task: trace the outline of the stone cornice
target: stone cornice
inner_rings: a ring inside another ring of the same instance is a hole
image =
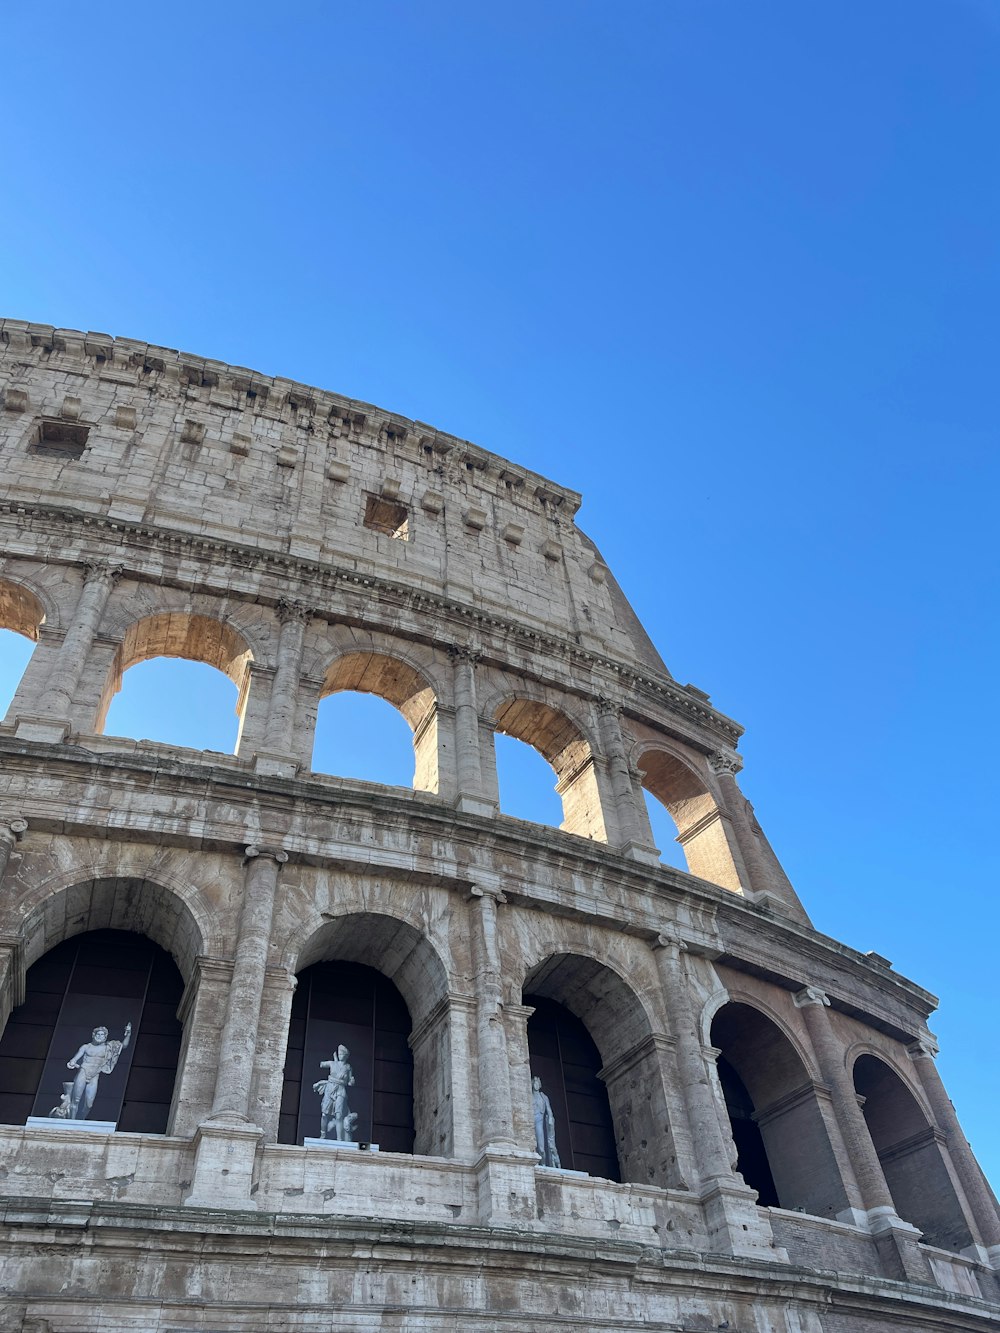
[[[743,733],[743,727],[670,678],[580,646],[570,638],[554,635],[443,595],[347,567],[317,563],[281,551],[79,511],[66,506],[10,500],[0,502],[0,516],[15,517],[20,529],[29,526],[32,520],[60,529],[73,528],[95,534],[112,534],[106,545],[118,544],[122,556],[128,547],[154,549],[159,555],[203,554],[210,569],[242,568],[276,578],[274,596],[256,595],[254,600],[275,606],[287,599],[301,600],[314,608],[314,616],[336,623],[338,616],[317,606],[323,595],[362,590],[388,607],[410,609],[426,623],[433,617],[442,630],[453,629],[454,637],[444,633],[427,641],[446,648],[472,627],[522,652],[538,652],[589,672],[601,672],[625,691],[634,691],[703,734],[699,737],[685,736],[709,754],[721,743],[732,747]],[[146,575],[141,566],[128,571],[136,580],[164,581],[161,568]],[[483,644],[482,658],[502,668],[509,665],[505,659],[488,652]],[[9,556],[40,560],[40,556],[18,551],[16,542],[7,547]],[[58,534],[61,549],[69,545],[66,535]],[[572,682],[557,680],[562,687],[574,691]],[[622,700],[635,713],[636,699]],[[175,586],[190,586],[174,574]],[[231,596],[239,596],[239,588],[228,586]]]

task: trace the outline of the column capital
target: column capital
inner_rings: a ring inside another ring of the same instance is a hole
[[[293,623],[305,624],[313,617],[315,613],[313,608],[304,603],[294,599],[279,598],[275,606],[275,612],[280,624]]]
[[[604,695],[599,695],[595,701],[598,714],[603,717],[610,717],[620,721],[622,714],[622,707],[621,703]]]
[[[13,843],[19,841],[28,828],[28,821],[18,815],[8,817],[0,816],[0,839]]]
[[[734,776],[742,770],[743,764],[742,757],[732,750],[726,749],[721,749],[708,754],[708,763],[713,773],[717,776],[727,775]]]
[[[259,857],[274,859],[280,869],[289,859],[289,853],[282,848],[255,844],[248,844],[244,850],[244,865]]]
[[[100,557],[87,558],[82,562],[85,578],[85,584],[96,583],[110,585],[115,584],[125,574],[125,564],[118,562],[113,562]]]
[[[506,904],[508,900],[504,892],[498,887],[485,887],[478,885],[471,885],[465,900],[470,901],[488,899],[493,899],[496,904]]]
[[[911,1060],[920,1060],[925,1059],[934,1061],[939,1052],[939,1044],[933,1034],[928,1032],[918,1037],[906,1047],[907,1053]]]
[[[482,653],[478,648],[468,645],[450,644],[447,651],[454,662],[465,662],[474,667],[482,659]]]
[[[829,1007],[831,1003],[828,995],[819,987],[808,985],[793,995],[793,1002],[796,1008],[805,1008],[810,1006]]]

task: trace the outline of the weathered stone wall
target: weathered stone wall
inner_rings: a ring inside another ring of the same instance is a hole
[[[4,1019],[23,993],[25,970],[61,940],[104,926],[140,932],[169,950],[184,979],[182,1048],[167,1135],[86,1133],[72,1126],[0,1126],[0,1177],[10,1198],[1,1327],[45,1329],[404,1329],[734,1329],[789,1333],[995,1327],[1000,1234],[995,1207],[933,1070],[932,997],[887,966],[815,933],[737,784],[739,727],[667,672],[574,516],[580,497],[460,440],[329,393],[140,344],[7,321],[2,337],[0,620],[38,642],[0,732],[0,1005]],[[413,1019],[415,1153],[376,1153],[278,1144],[278,1112],[295,974],[325,958],[369,964],[395,983]],[[538,1167],[531,1120],[527,1039],[530,994],[557,1000],[583,1021],[599,1050],[623,1184]],[[102,735],[108,705],[128,666],[155,655],[191,656],[226,672],[239,690],[240,739],[232,757]],[[376,693],[399,709],[414,732],[414,790],[344,780],[309,771],[318,701],[341,688]],[[499,729],[534,744],[554,768],[565,808],[562,832],[499,815],[493,737]],[[762,1209],[739,1174],[717,1067],[718,1039],[748,1085],[785,1207]],[[852,1078],[860,1056],[877,1059],[917,1108],[921,1142],[876,1150]],[[952,1246],[930,1245],[886,1184],[919,1147],[941,1198],[905,1198]],[[691,874],[659,865],[643,803],[643,785],[672,812]]]

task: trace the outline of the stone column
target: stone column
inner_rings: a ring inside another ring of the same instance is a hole
[[[185,1199],[187,1206],[254,1210],[258,1207],[252,1196],[255,1165],[265,1129],[251,1121],[249,1114],[258,1043],[258,1034],[269,943],[279,872],[288,857],[284,849],[250,846],[246,847],[243,901],[238,924],[236,947],[218,1051],[218,1065],[211,1116],[199,1125],[194,1137],[194,1167],[191,1191]]]
[[[723,1112],[714,1090],[691,996],[683,957],[684,945],[679,939],[662,934],[652,943],[675,1042],[675,1058],[687,1121],[687,1139],[692,1145],[701,1201],[713,1250],[776,1259],[788,1259],[784,1251],[774,1246],[769,1223],[755,1205],[756,1196],[735,1172],[733,1140],[722,1124]]]
[[[635,859],[648,864],[659,864],[659,854],[655,846],[645,806],[640,809],[626,752],[621,725],[621,711],[613,701],[600,697],[597,704],[602,749],[607,760],[616,809],[617,840],[623,851]]]
[[[19,719],[16,735],[25,739],[61,741],[69,728],[75,692],[80,681],[112,590],[124,571],[123,566],[96,561],[87,564],[83,587],[73,617],[41,694],[40,716]]]
[[[277,848],[248,846],[246,850],[243,901],[239,919],[233,969],[221,1036],[212,1117],[225,1116],[247,1121],[268,950],[279,872],[288,859],[287,852]]]
[[[748,814],[748,804],[736,781],[736,775],[742,768],[742,758],[732,750],[720,750],[709,755],[708,760],[719,786],[725,810],[729,816],[748,878],[752,898],[766,906],[773,905],[804,924],[811,923],[795,891],[763,836],[758,837],[752,816]]]
[[[293,775],[299,765],[294,755],[296,710],[302,662],[305,628],[313,612],[299,602],[280,600],[276,608],[280,629],[266,722],[262,742],[254,757],[256,770],[270,774]]]
[[[716,1100],[710,1081],[702,1043],[687,983],[682,956],[683,946],[679,940],[659,934],[653,946],[675,1041],[677,1068],[685,1106],[690,1136],[696,1156],[695,1164],[700,1181],[705,1184],[719,1180],[734,1181],[734,1167],[729,1138],[720,1122]]]
[[[473,887],[470,897],[472,920],[471,944],[476,1004],[477,1064],[480,1098],[480,1121],[478,1137],[480,1148],[515,1147],[513,1123],[510,1069],[503,1015],[501,969],[497,939],[497,901],[504,902],[504,896]]]
[[[24,1001],[25,989],[24,940],[18,932],[0,933],[0,1031],[5,1023],[12,1009]],[[12,852],[29,825],[22,817],[0,820],[0,890],[3,886]]]
[[[479,1221],[483,1224],[522,1225],[536,1218],[534,1167],[538,1160],[537,1153],[521,1150],[515,1139],[510,1065],[501,984],[501,966],[497,937],[497,903],[506,901],[501,894],[474,887],[470,892],[471,943],[476,1019],[473,1058],[478,1082],[479,1122],[476,1135],[477,1147],[476,1173]]]
[[[480,740],[480,725],[476,687],[475,666],[480,656],[468,647],[453,646],[450,650],[454,666],[455,731],[457,794],[456,805],[459,810],[488,815],[496,813],[493,802],[488,799],[484,789]]]
[[[795,1006],[802,1010],[810,1041],[823,1081],[830,1093],[839,1129],[847,1153],[854,1179],[843,1181],[851,1204],[852,1217],[840,1219],[864,1223],[858,1212],[870,1215],[874,1209],[881,1215],[895,1214],[895,1207],[850,1076],[844,1064],[843,1052],[827,1013],[831,1001],[819,987],[807,986],[793,996]]]
[[[1000,1272],[1000,1222],[995,1201],[962,1130],[953,1106],[940,1077],[936,1063],[937,1043],[928,1035],[908,1046],[908,1054],[913,1062],[938,1127],[945,1136],[948,1153],[962,1187],[986,1252],[985,1259]]]

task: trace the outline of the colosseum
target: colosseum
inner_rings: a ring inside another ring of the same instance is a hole
[[[740,726],[668,672],[593,542],[576,527],[577,493],[437,429],[335,394],[137,341],[6,320],[2,335],[0,623],[36,643],[0,732],[1,1159],[4,1219],[0,1328],[41,1333],[487,1332],[727,1330],[731,1333],[857,1333],[996,1329],[1000,1320],[998,1211],[936,1071],[931,996],[875,954],[862,955],[815,930],[738,785]],[[164,655],[211,664],[238,687],[239,740],[232,755],[105,735],[107,710],[130,666]],[[319,701],[338,691],[369,692],[393,704],[413,730],[412,789],[311,771]],[[553,769],[564,813],[558,830],[499,813],[495,734],[526,741]],[[644,793],[670,812],[688,870],[660,863]]]

